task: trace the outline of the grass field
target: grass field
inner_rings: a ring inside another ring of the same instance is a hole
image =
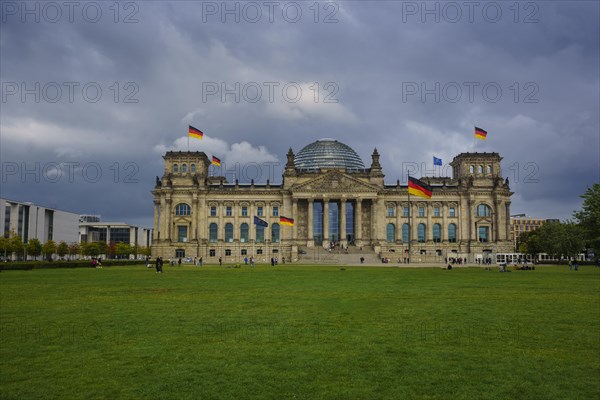
[[[0,274],[1,323],[0,374],[1,399],[435,399],[598,399],[600,395],[600,268],[582,267],[578,273],[563,267],[542,267],[535,271],[517,271],[503,274],[476,268],[445,270],[437,268],[402,269],[398,268],[287,266],[233,269],[214,267],[166,267],[162,276],[142,266],[98,269],[5,271]]]

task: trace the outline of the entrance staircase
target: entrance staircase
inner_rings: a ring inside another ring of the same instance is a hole
[[[298,263],[304,264],[327,265],[361,265],[360,258],[364,257],[364,265],[378,265],[382,264],[380,259],[376,253],[371,248],[366,246],[361,249],[351,245],[347,250],[343,250],[338,246],[329,252],[321,246],[316,246],[312,248],[302,247],[299,248]]]

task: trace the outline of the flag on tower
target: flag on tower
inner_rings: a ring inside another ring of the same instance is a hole
[[[215,156],[212,156],[212,159],[211,164],[215,165],[216,166],[221,166],[221,160]]]
[[[268,227],[268,223],[265,221],[256,216],[254,216],[254,224],[259,226]]]
[[[188,135],[188,136],[202,140],[204,135],[203,132],[196,128],[190,125],[189,124]]]
[[[487,135],[487,131],[477,127],[475,127],[475,138],[483,140],[486,140]]]
[[[432,188],[428,185],[421,181],[415,178],[408,176],[408,192],[413,195],[423,197],[429,199],[432,195]]]
[[[438,158],[434,156],[433,157],[433,163],[434,167],[436,165],[441,166],[443,165],[442,161],[443,160]]]
[[[281,225],[290,226],[294,226],[294,219],[289,218],[282,216],[280,216],[280,223]]]

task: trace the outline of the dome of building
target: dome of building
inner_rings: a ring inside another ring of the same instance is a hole
[[[350,147],[345,144],[333,139],[326,138],[318,140],[306,146],[299,151],[294,158],[295,168],[303,170],[313,170],[325,168],[339,168],[352,170],[365,169],[363,162],[356,152]]]

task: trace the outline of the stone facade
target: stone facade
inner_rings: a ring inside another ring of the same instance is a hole
[[[212,177],[208,174],[210,162],[204,152],[168,152],[164,157],[165,169],[162,178],[157,177],[156,186],[152,192],[154,199],[154,223],[153,256],[172,257],[203,257],[205,262],[239,262],[252,255],[259,261],[267,261],[272,257],[295,261],[303,251],[315,246],[328,246],[331,241],[344,246],[354,246],[394,260],[409,257],[412,262],[444,262],[446,257],[463,257],[471,261],[479,257],[492,257],[496,253],[512,252],[513,244],[510,228],[510,191],[508,181],[503,179],[500,172],[501,157],[496,153],[461,153],[452,162],[453,177],[430,177],[421,179],[433,187],[433,196],[429,199],[411,196],[409,201],[407,186],[398,184],[386,186],[377,150],[373,151],[370,169],[329,168],[297,169],[294,162],[294,153],[289,149],[282,184],[228,183],[221,177]],[[263,230],[253,224],[255,215],[270,224]],[[279,216],[295,219],[292,227],[279,224]]]

